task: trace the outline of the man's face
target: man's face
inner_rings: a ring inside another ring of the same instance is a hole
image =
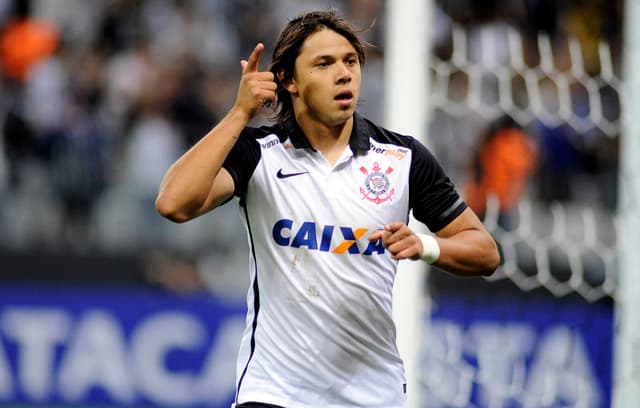
[[[296,60],[293,79],[287,88],[291,93],[295,112],[297,118],[301,114],[326,126],[338,126],[344,124],[354,113],[360,92],[361,76],[361,69],[356,50],[345,37],[329,29],[324,29],[309,36],[302,45],[299,56]]]

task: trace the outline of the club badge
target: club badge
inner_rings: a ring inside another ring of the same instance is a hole
[[[360,187],[360,192],[362,195],[362,199],[365,199],[378,205],[392,199],[395,192],[395,188],[390,188],[390,182],[388,176],[393,170],[390,166],[383,172],[382,172],[378,162],[374,162],[373,166],[370,171],[363,166],[359,168],[361,172],[366,175],[363,187]]]

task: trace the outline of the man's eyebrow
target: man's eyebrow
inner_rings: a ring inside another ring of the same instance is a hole
[[[311,60],[314,61],[325,59],[330,60],[340,59],[353,57],[357,57],[357,53],[355,52],[348,52],[340,56],[338,56],[334,54],[323,54],[312,57]]]

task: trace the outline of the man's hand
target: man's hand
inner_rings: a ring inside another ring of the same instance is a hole
[[[382,244],[391,254],[393,259],[399,260],[404,259],[408,259],[417,260],[421,258],[423,251],[422,243],[418,236],[405,223],[399,222],[395,222],[384,225],[384,228],[376,231],[369,236],[369,241],[373,241],[382,240]]]
[[[258,71],[259,61],[264,49],[264,45],[259,42],[247,60],[241,60],[242,71],[242,75],[234,108],[243,112],[251,119],[267,100],[271,102],[275,101],[277,86],[275,82],[273,73],[269,72],[262,72]]]

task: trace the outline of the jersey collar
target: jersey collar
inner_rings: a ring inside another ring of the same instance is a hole
[[[350,138],[349,146],[355,156],[364,151],[368,151],[370,147],[369,136],[367,131],[369,127],[366,120],[356,112],[354,114],[354,124]],[[312,148],[308,140],[296,122],[295,118],[291,118],[283,124],[284,134],[288,137],[295,148]]]

